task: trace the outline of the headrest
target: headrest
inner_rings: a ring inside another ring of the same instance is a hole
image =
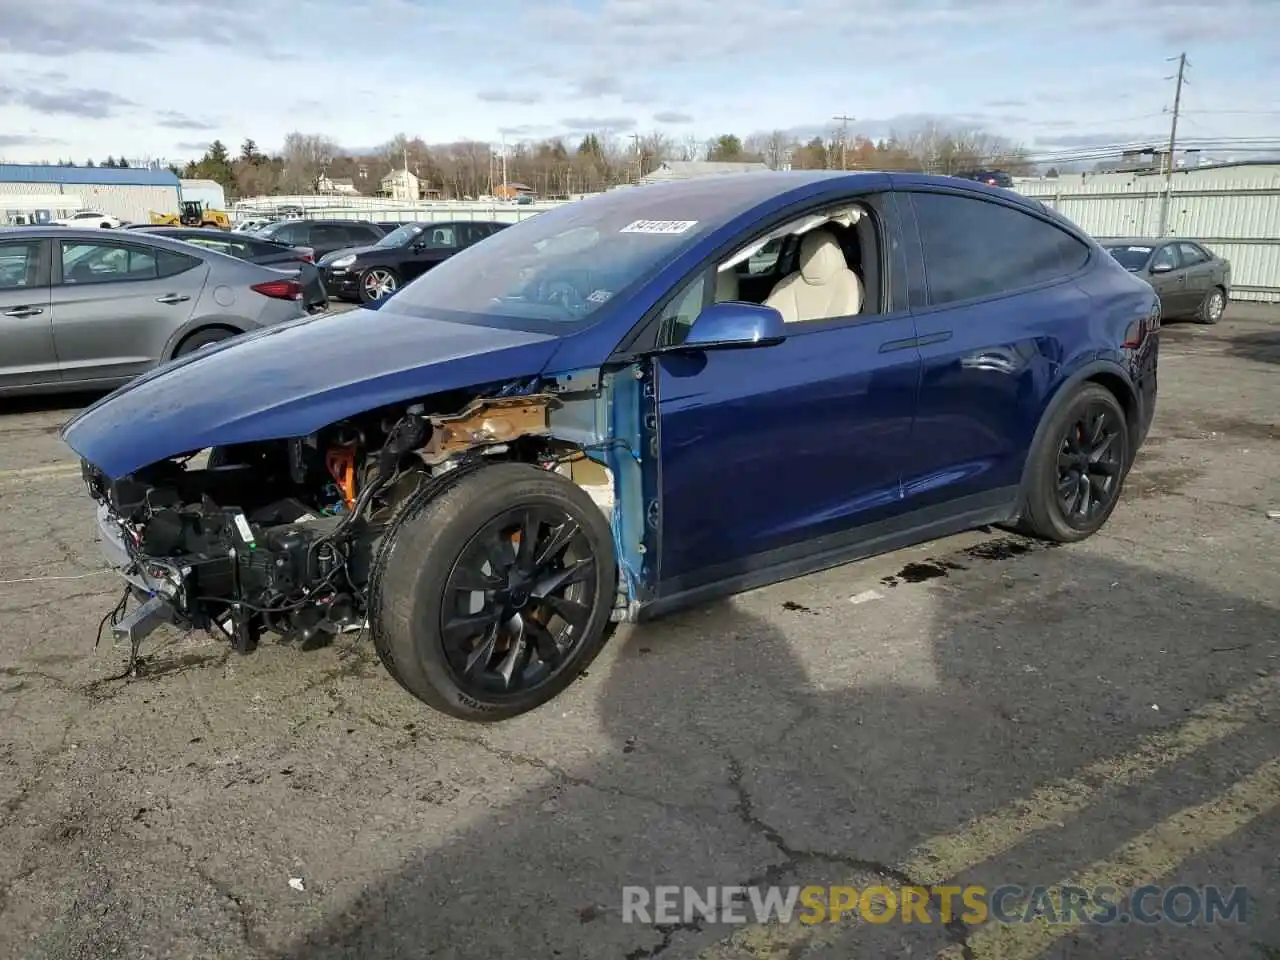
[[[807,284],[819,285],[831,280],[848,267],[839,244],[830,232],[823,230],[815,230],[803,236],[800,249],[799,258],[800,273]]]

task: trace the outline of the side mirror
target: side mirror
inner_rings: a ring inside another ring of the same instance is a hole
[[[1153,274],[1158,274],[1172,272],[1173,266],[1167,263],[1158,263],[1151,266],[1150,271]]]
[[[702,311],[694,321],[685,340],[673,349],[702,350],[757,347],[776,345],[785,339],[785,325],[781,313],[774,308],[745,302],[732,301],[712,304]]]

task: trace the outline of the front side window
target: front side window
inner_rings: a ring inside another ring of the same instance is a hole
[[[34,286],[38,278],[40,245],[39,241],[0,242],[0,290],[14,290]]]
[[[1089,246],[1052,223],[1009,206],[977,198],[949,194],[917,192],[912,197],[924,258],[930,305],[934,306],[1005,294],[1066,277],[1083,267],[1089,256]]]
[[[65,284],[79,285],[89,283],[130,281],[155,279],[157,275],[156,259],[149,250],[124,245],[81,242],[61,242],[62,279]]]
[[[1173,270],[1178,269],[1179,263],[1175,247],[1172,243],[1160,248],[1153,257],[1151,266],[1153,270],[1158,268],[1164,270]]]

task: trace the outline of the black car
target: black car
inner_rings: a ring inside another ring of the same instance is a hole
[[[297,269],[303,289],[304,299],[308,310],[328,309],[328,297],[318,268],[314,263],[314,253],[310,248],[292,246],[240,233],[231,233],[217,229],[162,226],[138,226],[140,232],[154,233],[191,243],[260,265],[285,269]]]
[[[1215,255],[1198,242],[1185,239],[1155,238],[1122,238],[1101,241],[1101,245],[1125,268],[1147,280],[1159,295],[1163,317],[1172,319],[1193,318],[1202,323],[1213,324],[1221,320],[1231,289],[1231,261]]]
[[[266,226],[251,235],[293,246],[310,247],[318,259],[331,252],[351,247],[376,243],[387,232],[370,221],[350,220],[297,219],[280,221]]]
[[[501,222],[483,221],[428,222],[407,223],[370,245],[341,250],[323,257],[317,262],[323,273],[326,288],[334,297],[366,303],[381,301],[407,283],[457,252],[482,240],[509,225]]]

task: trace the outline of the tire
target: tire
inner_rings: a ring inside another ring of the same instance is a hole
[[[222,328],[208,328],[196,332],[190,335],[180,343],[174,353],[175,357],[185,356],[199,349],[230,338],[236,335],[233,331]]]
[[[1226,307],[1226,295],[1222,288],[1215,287],[1210,289],[1201,303],[1196,315],[1197,322],[1207,325],[1218,324]]]
[[[1052,414],[1032,454],[1018,531],[1059,543],[1077,542],[1090,536],[1104,525],[1118,502],[1130,462],[1130,436],[1125,410],[1113,394],[1102,385],[1090,383],[1083,385],[1070,400]],[[1091,428],[1097,417],[1102,417],[1107,439],[1104,452],[1090,451],[1086,427]],[[1083,516],[1076,512],[1084,489],[1083,474],[1090,478],[1087,510]]]
[[[593,662],[616,627],[610,620],[617,584],[612,532],[603,511],[585,492],[564,477],[526,464],[504,463],[480,468],[403,518],[395,529],[370,618],[375,647],[393,677],[424,704],[449,715],[471,721],[496,722],[523,714],[555,698]],[[506,536],[507,522],[518,523],[521,512],[539,515],[530,555],[548,552],[559,531],[578,530],[531,578],[518,577],[514,541]],[[485,543],[506,553],[500,560],[487,560],[488,572],[468,561],[495,555],[482,549]],[[567,586],[545,587],[574,568],[583,574]],[[495,584],[484,591],[470,583],[477,577]],[[566,631],[571,614],[579,625]],[[495,568],[504,570],[504,577],[494,579]]]
[[[376,266],[367,269],[361,273],[358,282],[358,287],[360,302],[367,304],[387,299],[399,289],[400,279],[396,271],[390,268]],[[371,280],[379,280],[382,287],[387,288],[385,293],[374,295],[369,288]]]

